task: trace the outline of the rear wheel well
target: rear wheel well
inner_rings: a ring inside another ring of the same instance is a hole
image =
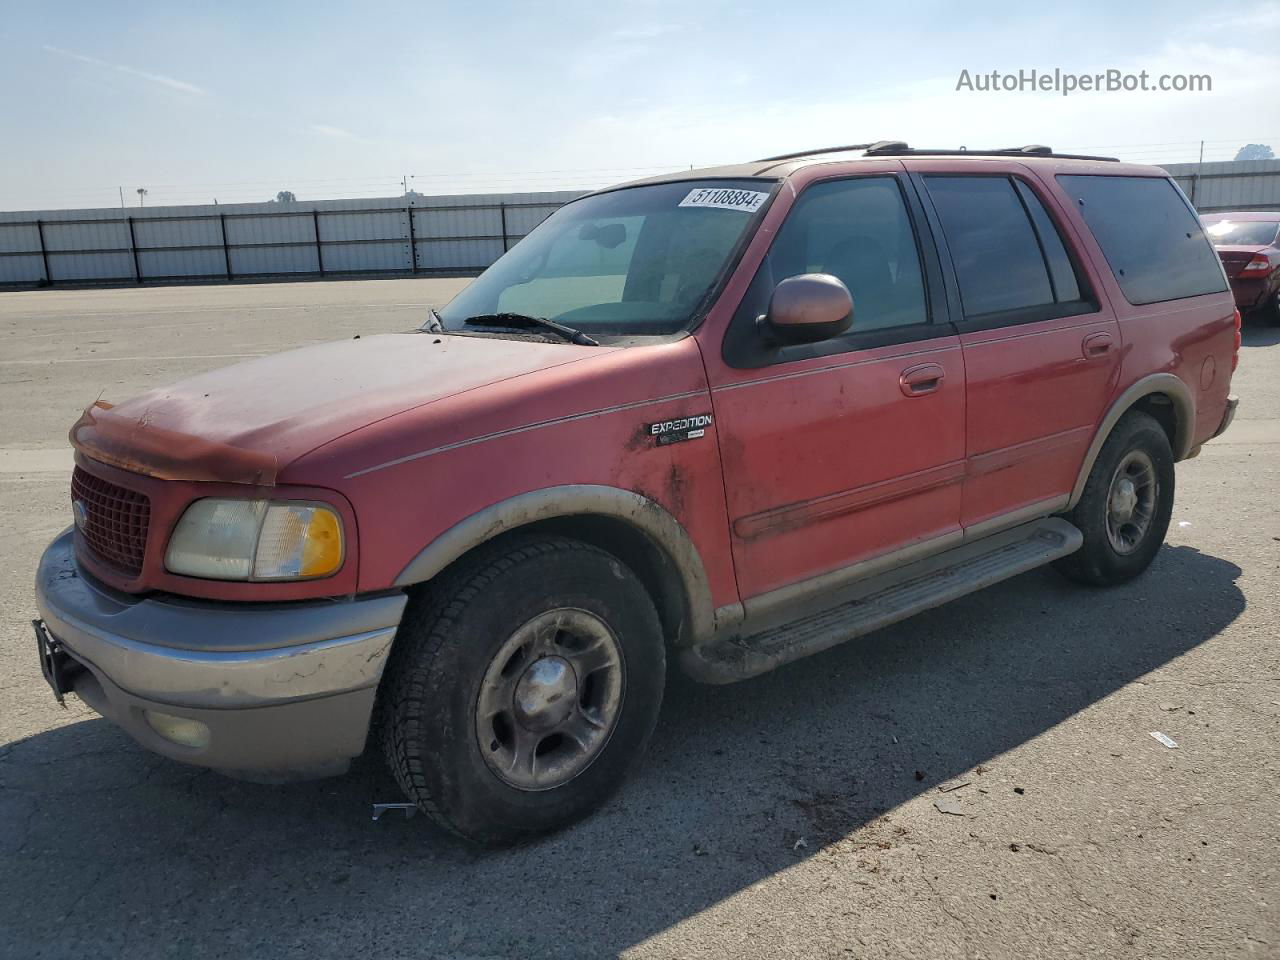
[[[1178,411],[1172,399],[1166,394],[1157,392],[1145,395],[1137,400],[1130,409],[1140,411],[1149,415],[1159,424],[1167,437],[1171,448],[1175,453],[1175,459],[1180,448],[1179,433]]]
[[[489,550],[507,538],[532,534],[565,537],[587,543],[615,556],[634,572],[652,600],[668,644],[678,646],[687,639],[690,628],[689,598],[680,572],[664,550],[639,529],[623,520],[608,516],[584,514],[544,519],[503,531],[497,536],[476,546],[452,562],[450,568],[465,560],[477,550]]]

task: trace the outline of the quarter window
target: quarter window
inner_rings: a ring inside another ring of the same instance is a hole
[[[1126,299],[1134,306],[1225,291],[1227,286],[1222,266],[1194,213],[1172,182],[1166,178],[1095,175],[1058,175],[1059,184],[1076,203],[1103,252]]]

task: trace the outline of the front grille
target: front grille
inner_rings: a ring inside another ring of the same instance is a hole
[[[150,505],[147,496],[99,478],[77,467],[72,476],[72,496],[76,525],[83,544],[97,560],[128,578],[137,577],[142,571],[149,523]]]

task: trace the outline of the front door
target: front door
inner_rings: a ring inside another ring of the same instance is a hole
[[[734,561],[744,601],[913,544],[959,537],[960,491],[964,468],[965,375],[959,339],[947,321],[942,296],[930,297],[941,278],[928,233],[920,234],[924,216],[910,184],[899,172],[820,181],[807,187],[796,200],[726,332],[721,363],[710,363],[716,431],[721,448]],[[813,345],[772,346],[754,325],[777,282],[802,273],[826,273],[840,278],[853,294],[854,316],[851,330],[840,338]]]

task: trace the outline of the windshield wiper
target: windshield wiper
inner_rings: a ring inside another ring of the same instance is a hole
[[[443,333],[445,330],[443,323],[437,312],[434,308],[428,307],[428,319],[418,328],[419,332],[436,333]]]
[[[477,315],[466,318],[464,323],[470,325],[493,325],[520,328],[532,327],[550,330],[558,334],[570,343],[588,346],[598,346],[599,342],[581,331],[546,318],[507,312]]]

